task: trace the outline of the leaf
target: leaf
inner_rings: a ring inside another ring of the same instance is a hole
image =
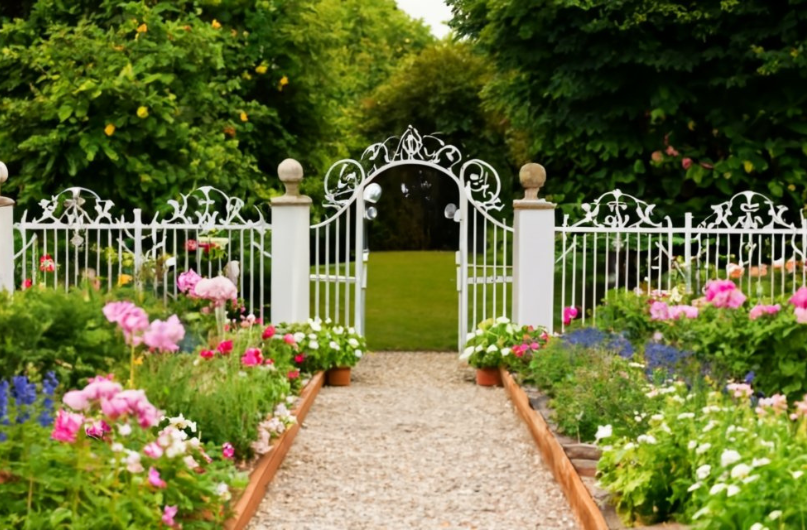
[[[73,107],[68,104],[64,104],[59,108],[58,115],[60,122],[66,121],[72,115],[73,111]]]

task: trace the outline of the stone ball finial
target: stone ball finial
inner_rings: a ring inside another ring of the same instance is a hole
[[[295,197],[300,195],[299,190],[299,185],[303,178],[304,174],[303,168],[299,162],[293,159],[286,159],[278,166],[278,174],[280,179],[284,184],[286,188],[286,196],[291,196]]]
[[[4,163],[0,162],[0,185],[4,183],[8,180],[8,176],[9,176],[7,167]],[[3,197],[0,194],[0,206],[6,206],[13,205],[14,201],[9,198]]]
[[[538,192],[541,187],[543,187],[546,181],[546,171],[544,167],[536,163],[528,163],[522,167],[519,174],[519,178],[523,188],[525,189],[525,199],[530,200],[538,200]]]

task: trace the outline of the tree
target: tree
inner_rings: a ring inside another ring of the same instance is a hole
[[[616,187],[664,205],[664,211],[701,210],[739,190],[757,189],[800,209],[807,198],[807,93],[803,89],[807,72],[807,8],[806,1],[772,2],[765,0],[707,0],[696,2],[665,0],[448,0],[454,11],[453,27],[461,34],[472,37],[496,65],[499,73],[486,89],[487,102],[511,119],[517,159],[541,161],[548,169],[547,189],[558,203],[590,199]]]

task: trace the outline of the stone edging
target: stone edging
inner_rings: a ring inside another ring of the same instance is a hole
[[[527,426],[541,453],[544,461],[551,471],[555,479],[560,485],[578,521],[585,530],[608,530],[608,526],[602,514],[561,445],[557,440],[542,416],[531,408],[528,397],[505,368],[500,368],[503,385],[510,399]]]
[[[293,412],[298,421],[288,429],[278,438],[274,442],[270,451],[259,458],[255,467],[251,473],[249,483],[241,495],[234,508],[235,514],[225,524],[225,530],[243,530],[248,524],[265,496],[266,488],[272,480],[283,461],[295,438],[324,381],[324,372],[317,372],[303,390],[297,406]]]

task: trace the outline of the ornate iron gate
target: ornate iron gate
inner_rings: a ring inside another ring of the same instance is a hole
[[[345,159],[334,164],[325,176],[325,207],[334,211],[333,215],[311,227],[314,239],[312,283],[313,303],[312,313],[316,317],[331,320],[364,333],[365,298],[369,252],[366,242],[365,221],[378,215],[373,205],[380,195],[380,189],[375,179],[388,169],[406,165],[425,166],[449,177],[456,183],[459,193],[459,204],[446,206],[445,215],[460,224],[460,233],[456,257],[458,302],[458,348],[462,346],[469,330],[479,321],[511,314],[507,298],[512,299],[512,227],[492,215],[505,207],[501,199],[501,182],[497,173],[488,163],[475,159],[464,161],[460,150],[433,135],[421,135],[411,125],[402,136],[390,138],[367,148],[359,160]]]

